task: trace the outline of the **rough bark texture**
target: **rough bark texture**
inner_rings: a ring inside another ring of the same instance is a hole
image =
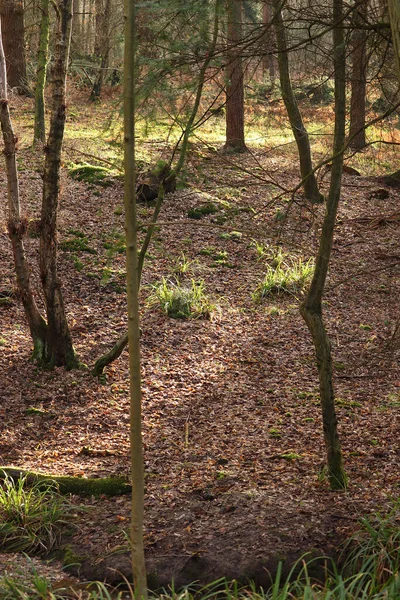
[[[24,37],[24,6],[22,0],[0,0],[0,13],[2,22],[3,44],[7,67],[8,80],[8,84],[11,88],[15,88],[22,94],[26,89],[27,82]]]
[[[320,193],[316,179],[313,170],[310,145],[308,136],[292,87],[290,75],[286,35],[281,9],[281,2],[278,0],[274,0],[275,13],[274,18],[276,36],[277,40],[279,73],[282,95],[288,115],[293,134],[297,144],[300,162],[300,171],[303,182],[303,187],[306,198],[313,203],[322,203],[325,197]]]
[[[49,33],[49,0],[41,0],[41,17],[39,39],[39,44],[37,68],[36,78],[35,99],[34,139],[34,142],[38,141],[45,142],[45,102],[44,93],[46,81],[48,57]]]
[[[301,313],[307,324],[313,339],[316,355],[319,377],[320,397],[322,410],[323,426],[327,457],[328,475],[331,489],[344,489],[347,485],[347,478],[343,467],[341,447],[338,433],[334,397],[331,346],[326,331],[322,314],[322,300],[332,247],[337,210],[340,197],[343,166],[343,150],[345,139],[345,46],[342,25],[342,0],[334,0],[333,7],[333,14],[335,26],[333,32],[335,81],[335,112],[334,157],[332,163],[330,186],[316,263],[314,276],[306,298],[301,307]]]
[[[241,152],[246,152],[244,128],[244,80],[242,59],[238,45],[242,37],[242,0],[227,0],[227,13],[228,17],[227,28],[227,62],[225,71],[226,81],[226,142],[224,147],[224,151]]]
[[[45,297],[48,328],[47,339],[44,360],[49,366],[64,366],[71,369],[78,365],[73,348],[71,337],[65,313],[64,303],[61,290],[61,283],[57,271],[57,215],[60,187],[60,172],[61,154],[66,114],[66,76],[69,52],[71,30],[72,8],[72,0],[58,0],[58,27],[55,51],[55,63],[53,73],[53,102],[49,135],[45,149],[45,163],[43,181],[43,191],[41,221],[40,254],[40,275]]]
[[[21,220],[20,211],[19,186],[16,159],[16,141],[11,120],[7,97],[7,83],[5,58],[2,44],[1,27],[0,28],[0,120],[4,143],[4,151],[8,188],[8,204],[6,213],[8,218],[8,231],[12,246],[19,293],[21,297],[34,345],[34,356],[41,353],[46,337],[46,324],[39,311],[36,304],[30,282],[30,273],[26,258],[23,241],[23,236],[26,230],[26,224]]]
[[[363,29],[356,28],[364,23],[367,10],[367,1],[365,1],[355,9],[353,21],[355,29],[352,35],[352,64],[351,87],[349,142],[350,147],[354,149],[359,150],[366,146],[365,126],[366,110],[366,68],[367,68],[366,55],[367,32]]]

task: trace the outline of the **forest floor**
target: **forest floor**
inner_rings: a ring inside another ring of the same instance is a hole
[[[323,311],[333,349],[338,420],[349,487],[346,492],[329,492],[324,470],[325,456],[316,366],[311,338],[298,310],[301,295],[276,295],[256,303],[252,294],[280,252],[286,261],[315,257],[324,206],[310,206],[299,191],[289,201],[280,196],[277,185],[290,189],[299,182],[294,145],[283,145],[271,151],[267,139],[252,146],[249,154],[224,156],[199,142],[191,146],[187,168],[188,186],[167,196],[144,269],[141,302],[144,449],[146,485],[145,544],[148,569],[154,585],[212,581],[220,577],[253,579],[264,585],[280,559],[288,566],[305,553],[335,555],[343,541],[358,528],[358,518],[390,507],[399,496],[400,421],[399,327],[400,190],[388,189],[388,198],[381,198],[382,185],[372,179],[385,150],[375,146],[362,153],[361,177],[345,174]],[[129,474],[129,396],[127,351],[107,369],[101,381],[89,373],[96,359],[113,345],[126,328],[123,185],[116,179],[109,188],[74,180],[63,167],[59,223],[59,270],[76,351],[89,370],[41,372],[29,359],[32,347],[21,304],[15,296],[0,305],[0,433],[0,463],[47,473],[91,477]],[[79,566],[80,579],[105,579],[113,583],[131,572],[126,537],[129,528],[130,496],[73,499],[88,510],[65,542]],[[203,281],[215,308],[210,320],[172,320],[147,300],[162,277],[190,284],[192,279]],[[29,219],[39,218],[41,197],[40,154],[29,147],[32,132],[29,100],[20,101],[12,115],[21,145],[18,156],[22,208]],[[111,109],[107,104],[91,107],[78,95],[71,104],[65,153],[69,160],[96,162],[86,155],[98,154],[95,130]],[[5,223],[6,178],[1,166],[0,292],[16,291],[13,261]],[[41,297],[37,275],[38,239],[30,236],[25,241],[40,304]],[[187,212],[211,199],[218,207],[217,212],[194,221]],[[142,142],[155,158],[168,157],[167,148],[155,140]],[[394,157],[386,155],[386,173],[400,168]],[[148,222],[153,208],[139,206],[139,217]],[[76,123],[89,132],[85,140],[73,130]],[[323,191],[327,191],[329,173],[320,180]],[[358,157],[345,161],[359,169]]]

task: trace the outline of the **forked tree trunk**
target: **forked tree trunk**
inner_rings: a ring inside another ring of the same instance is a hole
[[[72,0],[58,0],[57,8],[58,22],[55,47],[55,61],[53,73],[53,103],[50,124],[50,130],[45,151],[45,162],[43,180],[43,190],[41,220],[40,255],[40,275],[45,298],[48,328],[46,350],[44,360],[49,366],[64,366],[69,369],[77,366],[78,362],[75,355],[66,316],[60,281],[57,271],[57,214],[60,189],[60,172],[61,154],[66,114],[66,79],[71,33],[72,7]]]
[[[366,57],[367,33],[365,29],[357,28],[364,23],[367,10],[367,0],[364,0],[355,10],[353,21],[355,28],[352,35],[351,46],[352,44],[352,63],[351,86],[349,141],[350,147],[356,150],[360,150],[366,146],[365,124],[366,114],[366,70],[367,66]]]
[[[300,164],[300,171],[302,179],[304,192],[307,199],[314,203],[322,203],[325,197],[320,193],[313,169],[309,139],[292,87],[290,75],[286,34],[281,9],[282,3],[278,0],[273,0],[275,12],[274,18],[275,30],[277,41],[279,75],[282,95],[288,115],[291,127],[298,149]]]
[[[16,138],[13,130],[7,98],[7,87],[6,66],[1,33],[1,17],[0,19],[0,120],[4,143],[4,150],[8,188],[7,227],[12,246],[18,287],[34,345],[34,357],[41,355],[45,346],[46,336],[46,324],[39,311],[36,304],[30,282],[30,272],[25,253],[23,241],[23,236],[26,230],[26,224],[21,220],[20,211],[19,186],[16,159]]]
[[[0,0],[0,14],[2,18],[3,47],[6,59],[7,69],[8,84],[11,88],[15,88],[20,93],[25,93],[27,84],[24,33],[24,7],[23,0]]]
[[[301,306],[301,313],[307,324],[313,339],[316,355],[319,378],[320,398],[322,410],[323,427],[327,456],[328,475],[331,489],[344,489],[347,485],[347,478],[343,466],[341,447],[338,433],[334,397],[331,346],[324,323],[322,313],[322,300],[331,254],[336,217],[340,197],[343,166],[343,152],[345,137],[345,47],[342,23],[343,13],[342,0],[333,0],[333,18],[335,25],[333,31],[335,83],[335,126],[333,156],[330,186],[320,240],[314,275],[307,297]]]
[[[135,19],[135,1],[125,0],[124,6],[125,12],[124,86],[124,162],[125,168],[124,191],[126,241],[127,300],[128,306],[129,370],[130,384],[130,440],[132,491],[131,525],[130,536],[135,599],[146,600],[148,596],[143,536],[144,502],[144,472],[142,439],[140,338],[139,315],[139,276],[138,267],[136,193],[135,176],[135,41],[136,34]]]
[[[226,84],[226,141],[224,147],[224,151],[229,152],[244,152],[247,150],[245,142],[244,125],[244,82],[243,65],[239,46],[242,36],[242,0],[227,0],[227,62],[225,70]]]
[[[45,143],[45,101],[44,94],[46,81],[48,58],[49,32],[49,0],[41,0],[41,17],[39,39],[39,45],[36,77],[35,100],[34,136],[34,143],[38,141]]]

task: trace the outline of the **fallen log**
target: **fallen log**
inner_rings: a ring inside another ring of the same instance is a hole
[[[31,486],[43,483],[47,485],[54,481],[57,486],[59,492],[63,494],[70,494],[88,496],[92,495],[97,496],[102,495],[113,496],[131,493],[131,485],[127,483],[126,478],[119,476],[113,476],[102,478],[88,478],[72,476],[49,475],[27,470],[21,469],[17,467],[8,466],[6,467],[0,467],[0,482],[5,480],[7,477],[15,482],[23,478],[27,485]]]

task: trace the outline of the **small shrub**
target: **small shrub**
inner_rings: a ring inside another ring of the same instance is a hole
[[[181,319],[193,319],[200,318],[209,319],[215,307],[210,302],[205,293],[205,286],[204,281],[198,281],[192,280],[190,287],[181,285],[178,281],[172,282],[163,278],[161,282],[154,287],[154,292],[150,298],[150,305],[158,303],[166,314],[172,318]]]
[[[305,262],[300,259],[298,261],[288,264],[281,262],[275,269],[268,265],[266,274],[263,282],[259,284],[253,294],[253,299],[259,301],[266,297],[281,293],[290,294],[294,294],[302,290],[311,278],[314,270],[314,265],[311,259]]]
[[[9,551],[48,551],[57,545],[62,526],[66,524],[70,511],[65,499],[58,492],[57,485],[53,482],[45,483],[41,482],[28,487],[25,476],[15,482],[6,475],[0,487],[0,548]]]

